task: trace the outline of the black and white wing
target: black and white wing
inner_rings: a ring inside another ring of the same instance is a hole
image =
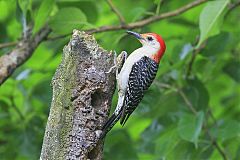
[[[156,75],[158,68],[158,63],[146,56],[144,56],[138,61],[134,64],[130,73],[129,77],[128,86],[127,88],[125,97],[124,106],[121,117],[120,124],[124,125],[129,117],[136,108],[142,99],[144,95],[144,91],[148,89],[153,81]]]

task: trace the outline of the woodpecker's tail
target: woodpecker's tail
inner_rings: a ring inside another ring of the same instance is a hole
[[[102,129],[101,139],[105,137],[106,135],[113,127],[121,117],[122,115],[123,109],[124,99],[124,95],[120,92],[119,91],[118,102],[117,106],[113,114],[107,121],[104,125]]]
[[[113,127],[118,121],[120,119],[121,115],[122,112],[120,112],[116,115],[114,112],[113,114],[104,125],[102,129],[102,133],[100,138],[103,139],[106,135]]]

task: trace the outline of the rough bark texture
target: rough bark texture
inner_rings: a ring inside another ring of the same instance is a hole
[[[41,159],[46,160],[79,159],[102,159],[102,153],[103,143],[98,137],[101,132],[101,128],[107,118],[107,114],[110,109],[112,96],[114,92],[115,80],[115,73],[105,74],[113,64],[113,55],[99,47],[93,36],[88,35],[75,29],[73,35],[68,45],[64,47],[62,61],[57,70],[52,80],[53,92],[53,97],[49,116],[44,137],[41,155]]]

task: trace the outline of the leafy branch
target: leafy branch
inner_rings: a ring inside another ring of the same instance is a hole
[[[32,35],[31,30],[28,31],[27,34],[26,38],[21,39],[17,44],[16,46],[11,52],[0,57],[0,85],[4,83],[7,78],[21,65],[30,58],[35,50],[39,45],[41,42],[45,40],[45,39],[51,31],[49,27],[43,27],[33,38]]]
[[[155,82],[156,85],[162,88],[169,89],[170,89],[178,93],[181,97],[186,105],[192,113],[196,116],[197,116],[197,112],[198,113],[194,106],[191,102],[187,96],[182,90],[180,87],[176,87],[168,84],[163,83]],[[228,158],[224,150],[225,149],[222,149],[215,138],[211,135],[206,123],[207,122],[203,123],[203,128],[205,131],[208,137],[209,137],[212,144],[218,151],[221,155],[224,160],[228,160]]]
[[[126,23],[125,19],[119,11],[114,5],[112,2],[112,0],[106,0],[106,1],[112,10],[117,16],[118,17],[120,22],[122,25],[126,24]]]
[[[4,43],[0,44],[0,49],[3,48],[5,48],[17,45],[18,42],[6,42],[8,43]]]
[[[197,47],[194,48],[192,52],[192,55],[187,67],[187,77],[190,76],[194,62],[197,56],[204,47],[205,47],[207,38],[216,34],[210,35],[210,33],[209,33],[211,29],[214,29],[214,25],[218,23],[218,19],[219,19],[223,18],[221,17],[222,15],[225,19],[227,16],[227,15],[237,7],[240,6],[240,1],[238,1],[234,3],[227,3],[228,2],[227,0],[225,5],[228,7],[225,8],[228,8],[226,13],[224,14],[223,15],[224,8],[224,4],[222,10],[217,10],[218,14],[217,13],[216,17],[212,17],[215,19],[211,20],[211,24],[205,22],[205,18],[203,17],[202,24],[204,24],[208,25],[208,30],[205,34],[203,33],[204,36],[203,37],[201,33],[201,35],[197,42]],[[201,29],[201,15],[200,17],[200,31]],[[218,3],[217,0],[216,2]],[[228,6],[226,5],[228,4]],[[202,30],[201,32],[203,32]]]
[[[84,30],[85,32],[89,34],[105,32],[121,30],[128,29],[133,29],[140,28],[145,26],[159,21],[163,19],[169,18],[183,14],[183,13],[208,1],[209,0],[198,0],[193,2],[179,8],[173,11],[168,12],[160,14],[161,15],[154,15],[144,19],[135,22],[112,26],[101,26],[101,27]],[[52,39],[64,38],[65,37],[71,35],[71,33],[69,33],[64,35],[58,36],[51,38]],[[115,14],[120,15],[122,15],[118,12],[119,13],[114,12]],[[114,5],[113,7],[115,8]],[[120,21],[121,23],[121,20]]]
[[[38,34],[36,34],[32,39],[31,36],[32,36],[31,32],[29,32],[27,38],[23,38],[18,42],[16,46],[9,54],[3,55],[0,59],[0,85],[13,73],[15,69],[26,61],[32,55],[34,51],[42,41],[46,40],[48,36],[51,31],[49,27],[45,26],[40,30]],[[139,28],[158,21],[164,19],[172,17],[177,16],[187,11],[192,8],[197,6],[205,2],[207,2],[207,0],[197,0],[173,11],[167,12],[159,15],[155,15],[145,19],[136,22],[114,26],[102,26],[98,28],[89,29],[84,31],[90,34],[111,31],[126,29],[132,29]],[[108,0],[108,2],[112,9],[114,13],[118,15],[121,22],[122,22],[123,18],[121,15],[112,3]],[[48,38],[54,40],[60,38],[70,35],[70,33],[68,34],[59,36],[51,38]],[[7,47],[15,45],[16,41],[7,45],[1,44],[2,48],[7,46]],[[19,59],[19,61],[14,61],[15,59]]]
[[[208,1],[209,0],[198,0],[184,6],[177,9],[173,11],[168,12],[160,14],[161,15],[155,15],[145,19],[137,21],[138,22],[129,23],[125,25],[109,26],[104,26],[94,29],[85,30],[87,31],[85,32],[92,34],[92,33],[96,33],[110,31],[126,29],[131,29],[140,28],[147,25],[158,21],[164,19],[172,17],[177,16],[189,10],[190,9],[200,5]]]

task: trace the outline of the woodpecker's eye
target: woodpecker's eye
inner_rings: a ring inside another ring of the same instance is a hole
[[[149,41],[152,41],[154,39],[151,37],[147,37],[148,42]]]

